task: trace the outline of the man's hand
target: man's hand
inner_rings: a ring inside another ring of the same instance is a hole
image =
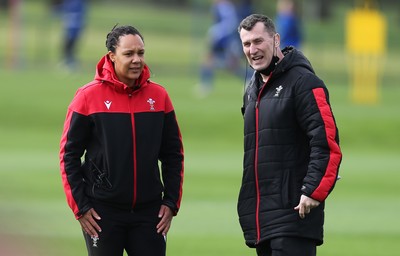
[[[309,214],[311,210],[311,209],[315,208],[319,206],[320,202],[304,195],[302,195],[299,203],[294,209],[297,211],[299,211],[299,214],[300,218],[304,219],[306,214]]]
[[[101,219],[100,217],[92,207],[90,210],[85,213],[82,217],[78,219],[85,233],[86,233],[92,237],[98,237],[98,233],[96,232],[101,232],[101,228],[100,227],[97,223],[96,220],[100,220]]]
[[[157,229],[157,233],[162,233],[163,236],[166,236],[170,228],[173,216],[173,212],[172,211],[168,206],[162,205],[159,212],[158,216],[161,220],[160,221],[156,227]]]

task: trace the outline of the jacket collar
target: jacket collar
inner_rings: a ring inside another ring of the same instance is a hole
[[[133,91],[141,88],[147,86],[147,83],[150,78],[150,70],[145,63],[142,73],[136,81],[135,88],[131,88],[129,87],[118,79],[115,73],[114,67],[112,62],[107,53],[100,60],[97,65],[96,70],[95,79],[102,82],[106,82],[115,87],[117,91],[125,92],[129,93]]]

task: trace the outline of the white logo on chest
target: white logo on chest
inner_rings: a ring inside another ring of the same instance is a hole
[[[150,98],[146,101],[148,102],[150,106],[150,110],[152,111],[156,110],[155,109],[154,105],[156,101],[155,101],[151,98]]]
[[[283,88],[283,87],[281,84],[280,86],[276,88],[276,94],[275,92],[274,97],[279,97],[280,93]]]
[[[105,102],[104,100],[104,103],[108,110],[109,110],[112,103],[112,101],[110,101],[106,100]]]

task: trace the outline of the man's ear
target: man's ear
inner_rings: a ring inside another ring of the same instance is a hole
[[[277,33],[274,35],[274,43],[275,47],[279,47],[280,45],[280,35],[281,34]]]

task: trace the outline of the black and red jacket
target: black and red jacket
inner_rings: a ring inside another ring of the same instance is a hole
[[[240,223],[248,246],[253,247],[266,240],[282,236],[307,238],[316,240],[319,245],[323,242],[324,205],[325,200],[334,187],[337,178],[342,155],[339,145],[339,138],[338,131],[329,101],[328,91],[322,80],[316,76],[308,60],[298,51],[287,47],[284,51],[285,56],[278,64],[266,84],[262,80],[260,74],[256,72],[247,88],[244,98],[243,114],[244,118],[244,147],[243,178],[238,203],[238,211]],[[302,194],[322,202],[317,208],[312,209],[310,214],[306,215],[305,219],[300,219],[298,212],[294,208],[299,202]]]
[[[182,195],[184,165],[183,146],[180,132],[172,103],[165,89],[161,86],[149,80],[150,72],[146,65],[133,90],[117,79],[112,63],[106,54],[98,63],[94,81],[78,89],[74,98],[68,108],[60,145],[60,161],[62,180],[68,203],[77,219],[92,207],[92,201],[98,201],[119,208],[132,210],[154,204],[163,204],[169,206],[176,214],[179,209]],[[84,161],[80,160],[84,155]],[[161,173],[159,166],[161,162]]]

